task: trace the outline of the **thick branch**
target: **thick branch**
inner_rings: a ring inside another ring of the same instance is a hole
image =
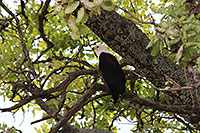
[[[9,112],[19,108],[28,103],[36,97],[31,96],[33,97],[29,96],[27,97],[26,97],[17,104],[11,107],[7,108],[0,108],[0,111],[3,112]]]

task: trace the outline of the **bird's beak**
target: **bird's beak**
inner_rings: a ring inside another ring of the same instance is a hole
[[[98,49],[97,46],[93,47],[92,49],[96,57],[98,57],[95,51],[96,50]]]
[[[98,48],[99,47],[95,46],[94,45],[93,50],[97,50]]]

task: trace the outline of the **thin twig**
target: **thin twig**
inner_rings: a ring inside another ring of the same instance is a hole
[[[48,116],[44,117],[38,120],[31,122],[31,125],[42,121],[47,120],[53,117],[51,116]]]
[[[109,131],[111,131],[111,127],[112,128],[114,123],[117,119],[117,117],[118,119],[120,115],[129,108],[129,106],[123,109],[120,108],[122,107],[118,107],[118,110],[116,114],[112,120],[112,121],[109,127]]]
[[[189,129],[190,133],[192,133],[194,130],[190,125],[180,118],[175,114],[174,115],[174,116],[178,121],[182,123]]]
[[[157,27],[160,25],[156,24],[154,20],[152,21],[154,22],[146,22],[141,20],[136,17],[131,13],[127,10],[117,5],[113,4],[114,6],[122,10],[127,13],[132,17],[138,21],[139,23],[146,24],[151,24]]]
[[[127,103],[128,105],[135,109],[145,113],[150,116],[152,115],[150,114],[144,110],[138,108],[134,105],[123,99],[123,102]]]
[[[165,78],[170,81],[174,83],[178,88],[182,88],[181,87],[178,83],[168,76],[169,75],[164,74]]]
[[[172,87],[166,89],[160,88],[158,88],[158,90],[163,91],[174,91],[187,90],[194,90],[194,88],[189,86],[184,86],[186,87],[179,87],[181,88],[176,87],[178,88]]]
[[[159,88],[155,86],[148,81],[139,74],[133,71],[131,71],[132,73],[136,75],[140,78],[144,80],[145,82],[153,88],[160,91],[173,91],[188,90],[194,90],[194,87],[190,86],[186,86],[182,87],[168,76],[165,74],[164,74],[167,79],[171,81],[177,86],[179,87],[162,88]]]

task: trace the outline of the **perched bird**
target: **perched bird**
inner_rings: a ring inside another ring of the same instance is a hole
[[[102,80],[107,87],[108,87],[113,98],[115,104],[118,101],[119,97],[119,95],[125,93],[125,88],[126,90],[125,84],[126,80],[125,75],[119,64],[119,63],[115,56],[114,56],[108,51],[104,45],[98,45],[93,48],[96,52],[99,60],[98,69],[98,74],[101,76]]]

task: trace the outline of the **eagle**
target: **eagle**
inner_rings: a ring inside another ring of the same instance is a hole
[[[115,56],[114,56],[108,51],[104,45],[96,45],[96,46],[92,48],[95,50],[99,60],[97,71],[101,78],[104,83],[104,85],[108,87],[112,96],[113,100],[114,100],[114,104],[116,104],[121,94],[121,95],[125,93],[125,89],[126,89],[125,85],[126,81],[125,75],[118,61]]]

